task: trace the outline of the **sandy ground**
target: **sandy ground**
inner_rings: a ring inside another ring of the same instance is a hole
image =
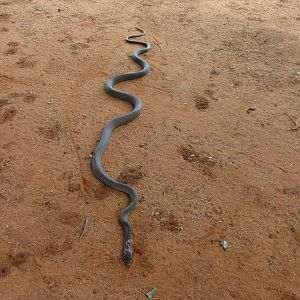
[[[1,240],[0,263],[0,299],[146,299],[145,293],[157,286],[158,292],[153,299],[300,299],[300,104],[300,0],[247,0],[189,1],[51,0],[0,0],[0,131],[0,234]],[[107,121],[130,110],[129,105],[106,95],[103,89],[105,80],[115,74],[137,68],[127,55],[136,48],[125,43],[123,38],[138,26],[144,28],[153,48],[145,57],[151,65],[151,73],[140,80],[122,83],[119,87],[141,97],[145,108],[141,118],[115,132],[105,157],[105,168],[112,176],[135,186],[141,198],[140,204],[130,219],[134,227],[135,264],[128,270],[121,260],[123,233],[118,221],[118,214],[127,204],[126,196],[105,187],[95,179],[91,171],[89,156],[94,149],[103,127]],[[90,219],[85,237],[78,239],[86,216]],[[225,251],[221,244],[225,241],[229,244]]]

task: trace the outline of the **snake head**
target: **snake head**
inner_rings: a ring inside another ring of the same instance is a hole
[[[123,255],[123,259],[126,265],[129,266],[131,265],[133,256],[133,252],[132,249],[125,249]]]
[[[124,246],[123,259],[124,261],[127,266],[130,266],[132,262],[133,256],[132,242],[131,240],[127,240]]]

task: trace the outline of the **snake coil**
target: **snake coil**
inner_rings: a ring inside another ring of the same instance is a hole
[[[118,182],[107,175],[102,166],[102,157],[108,144],[109,140],[114,129],[122,125],[130,122],[140,116],[142,109],[142,101],[137,97],[128,93],[113,88],[113,85],[123,81],[137,79],[143,77],[150,71],[149,64],[143,59],[138,56],[149,51],[151,47],[149,43],[135,40],[132,40],[132,38],[140,37],[145,35],[145,33],[142,29],[136,28],[142,33],[127,36],[125,39],[127,43],[132,43],[144,46],[144,48],[134,51],[130,56],[136,63],[142,67],[141,70],[134,72],[120,74],[108,79],[105,85],[105,89],[106,93],[116,98],[124,100],[132,104],[134,107],[132,111],[124,115],[111,120],[104,128],[102,132],[101,138],[95,150],[92,160],[92,168],[94,173],[98,180],[111,187],[112,188],[125,193],[130,197],[130,202],[127,208],[124,209],[119,216],[120,222],[124,230],[124,245],[123,258],[126,265],[131,266],[133,256],[132,241],[132,228],[128,221],[128,216],[135,208],[138,203],[138,196],[135,190],[131,186]]]

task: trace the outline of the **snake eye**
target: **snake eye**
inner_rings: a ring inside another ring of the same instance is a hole
[[[132,261],[132,255],[133,257],[132,252],[133,251],[127,250],[125,250],[123,254],[123,257],[124,261],[127,266],[130,266]]]

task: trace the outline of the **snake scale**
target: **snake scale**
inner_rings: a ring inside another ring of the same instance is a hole
[[[142,103],[139,98],[126,92],[115,89],[113,86],[118,83],[124,81],[137,79],[143,77],[150,71],[149,64],[143,59],[138,56],[149,51],[151,47],[149,43],[141,41],[133,40],[131,39],[146,35],[142,29],[137,28],[140,33],[138,34],[130,35],[125,38],[126,42],[144,46],[144,48],[136,50],[130,55],[134,62],[141,66],[141,70],[134,72],[120,74],[108,79],[105,85],[105,92],[113,97],[127,101],[133,105],[133,110],[122,116],[116,118],[107,123],[102,132],[100,140],[94,152],[92,160],[92,168],[94,173],[98,180],[116,190],[126,193],[130,198],[130,202],[127,208],[124,209],[119,216],[120,222],[124,230],[124,243],[123,258],[126,265],[130,266],[133,258],[132,237],[132,228],[128,220],[128,215],[134,210],[138,203],[138,194],[131,186],[118,182],[107,175],[102,165],[102,157],[108,144],[110,138],[114,129],[120,126],[130,122],[140,116],[142,109]]]

